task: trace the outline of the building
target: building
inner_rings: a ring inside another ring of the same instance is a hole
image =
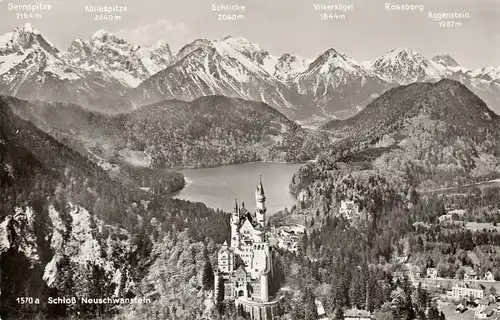
[[[368,311],[364,310],[360,310],[356,308],[352,308],[354,309],[346,310],[344,313],[344,319],[347,320],[372,320],[371,313]]]
[[[442,215],[438,217],[438,221],[441,223],[444,223],[453,221],[453,217],[452,214],[445,214],[443,215]]]
[[[339,215],[344,217],[349,220],[357,217],[360,215],[359,211],[359,207],[354,201],[350,200],[342,200],[341,203],[339,210]]]
[[[491,271],[487,271],[485,274],[484,279],[487,281],[495,281],[493,273]]]
[[[467,266],[465,267],[464,268],[464,280],[477,280],[477,272],[472,268]]]
[[[490,318],[494,315],[494,311],[493,308],[487,307],[483,307],[485,308],[477,308],[475,312],[475,315],[476,319],[486,319]]]
[[[269,291],[269,280],[272,275],[271,246],[269,241],[265,218],[266,210],[265,202],[266,198],[261,180],[256,190],[256,209],[253,213],[244,208],[244,202],[240,207],[236,201],[230,222],[231,234],[230,246],[225,242],[218,253],[218,264],[214,273],[215,279],[215,292],[214,297],[227,301],[234,301],[237,307],[242,306],[243,310],[250,314],[252,319],[259,320],[272,320],[277,311],[278,300],[271,299]]]
[[[490,303],[489,299],[482,298],[484,299],[479,299],[477,302],[478,307],[485,308],[490,304]]]
[[[457,299],[467,298],[482,299],[484,298],[484,289],[481,285],[476,283],[470,282],[458,281],[460,282],[455,283],[452,288],[452,296]]]
[[[437,269],[435,268],[427,268],[427,277],[430,278],[437,278]]]

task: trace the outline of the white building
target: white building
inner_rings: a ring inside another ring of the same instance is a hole
[[[347,320],[372,320],[371,313],[368,311],[364,310],[360,310],[356,308],[352,308],[354,309],[346,310],[344,313],[344,319]]]
[[[476,280],[478,279],[477,272],[472,268],[467,266],[465,267],[464,268],[464,280]]]
[[[441,223],[451,222],[453,219],[453,218],[452,214],[444,214],[446,215],[442,215],[438,217],[438,221]]]
[[[437,278],[438,272],[437,274],[437,269],[435,268],[427,268],[427,277],[430,278]]]
[[[487,271],[485,274],[484,279],[487,281],[495,281],[493,273],[491,271]]]
[[[339,214],[347,219],[352,219],[359,216],[359,207],[354,201],[350,200],[343,200],[339,209]]]
[[[272,319],[277,309],[277,301],[271,301],[269,294],[269,278],[272,274],[271,249],[267,233],[265,218],[266,209],[265,202],[266,198],[261,180],[255,192],[256,200],[256,209],[254,213],[247,210],[242,203],[240,207],[236,201],[230,222],[231,230],[231,242],[229,247],[226,241],[218,253],[218,264],[215,273],[215,298],[225,301],[234,301],[236,305],[243,305],[244,310],[250,314],[252,318],[261,320]],[[222,294],[219,290],[223,290]]]
[[[457,299],[466,298],[483,299],[484,297],[484,288],[480,285],[476,283],[460,281],[460,282],[455,283],[452,288],[452,296]]]

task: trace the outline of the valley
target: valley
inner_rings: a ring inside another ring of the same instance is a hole
[[[466,1],[423,0],[422,10],[387,10],[387,4],[357,0],[343,5],[262,2],[245,0],[235,5],[206,4],[199,1],[109,4],[99,7],[74,0],[78,10],[68,3],[52,3],[54,11],[21,25],[9,15],[0,20],[0,320],[361,320],[441,320],[471,317],[494,320],[500,317],[500,99],[499,61],[494,44],[498,9],[488,0]],[[462,5],[474,14],[458,28],[444,30],[426,12],[466,12]],[[94,8],[121,9],[128,13],[106,21],[93,21]],[[218,21],[214,9],[244,9],[244,16],[236,12],[233,19]],[[326,20],[324,10],[344,18]],[[63,13],[67,21],[48,20]]]

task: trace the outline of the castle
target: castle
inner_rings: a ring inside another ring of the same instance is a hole
[[[269,278],[272,274],[271,250],[266,230],[266,209],[265,202],[266,198],[261,179],[255,192],[256,204],[256,209],[254,213],[247,210],[242,202],[240,207],[236,200],[230,222],[231,228],[231,235],[230,246],[225,241],[218,253],[218,265],[214,273],[215,283],[215,292],[214,297],[221,297],[226,301],[234,301],[237,306],[243,306],[243,310],[250,314],[253,320],[272,320],[277,310],[277,300],[272,301],[269,296]]]

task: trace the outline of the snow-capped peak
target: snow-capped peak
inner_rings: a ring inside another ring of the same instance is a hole
[[[68,49],[65,55],[72,63],[87,71],[104,73],[108,76],[117,80],[124,85],[130,87],[136,87],[143,81],[159,71],[167,67],[171,62],[173,58],[172,54],[168,45],[165,41],[161,40],[155,44],[143,47],[128,42],[116,36],[107,30],[101,29],[96,32],[86,41],[79,39],[75,40]]]
[[[288,81],[298,74],[305,71],[309,63],[303,58],[297,55],[285,53],[279,58],[277,63],[275,67],[275,71],[274,76],[279,79]]]
[[[0,55],[6,55],[14,53],[19,53],[27,49],[37,48],[45,51],[53,55],[57,55],[59,51],[56,47],[44,38],[38,31],[35,27],[28,23],[26,23],[22,28],[16,27],[13,31],[0,36]]]
[[[100,29],[93,34],[91,38],[94,39],[102,39],[106,37],[109,37],[114,36],[113,33],[110,32],[104,29]]]
[[[214,40],[213,45],[220,54],[234,56],[235,52],[242,55],[258,66],[270,75],[274,74],[276,66],[278,62],[278,57],[270,55],[269,52],[263,49],[257,44],[250,42],[246,37],[240,37],[226,36],[218,40]]]
[[[157,41],[155,44],[150,45],[151,48],[155,47],[156,48],[162,48],[169,47],[169,46],[166,41],[162,40]]]
[[[316,69],[321,73],[329,73],[339,68],[349,72],[360,72],[361,68],[358,62],[353,59],[347,55],[339,52],[332,48],[327,50],[309,65],[309,70]]]
[[[224,37],[217,40],[220,41],[225,41],[226,43],[230,43],[235,45],[246,46],[250,46],[256,48],[261,49],[259,45],[251,43],[248,39],[242,36],[236,37],[229,35],[228,35]]]
[[[437,63],[438,63],[447,67],[459,67],[459,65],[456,60],[449,55],[449,54],[444,53],[442,54],[437,55],[431,59],[433,61]]]
[[[22,29],[25,33],[39,34],[38,30],[33,26],[30,23],[26,23]]]
[[[445,71],[445,68],[429,60],[419,53],[409,48],[397,48],[390,51],[373,62],[371,69],[381,77],[389,81],[396,82],[400,84],[407,84],[419,81],[428,81],[440,79]]]
[[[482,79],[489,81],[493,80],[498,82],[500,79],[500,66],[495,66],[497,67],[487,67],[476,69],[471,70],[466,73],[472,77]]]
[[[404,60],[425,60],[426,58],[419,53],[412,49],[408,48],[395,48],[387,53],[377,60],[382,61],[386,61],[390,60],[393,62],[404,62]]]
[[[195,51],[201,47],[206,47],[211,45],[211,41],[207,39],[197,39],[192,42],[188,44],[187,44],[180,49],[175,58],[176,61],[179,61],[191,53]]]

